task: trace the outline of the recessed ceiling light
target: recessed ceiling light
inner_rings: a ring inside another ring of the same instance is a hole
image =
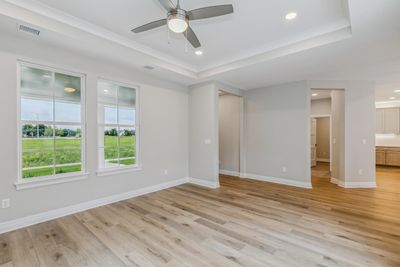
[[[106,93],[108,93],[110,91],[107,89],[102,90]]]
[[[397,98],[395,97],[390,97],[389,100],[395,100]]]
[[[195,50],[195,54],[199,56],[204,54],[203,53],[201,50],[197,50],[196,52]]]
[[[297,17],[297,13],[295,12],[291,12],[289,13],[285,16],[286,20],[292,20],[296,18]]]
[[[395,93],[400,93],[400,89],[396,89],[398,90],[394,90]]]
[[[72,87],[65,87],[64,90],[66,93],[72,93],[76,91],[76,89]]]
[[[319,95],[317,93],[313,93],[312,96],[314,97]]]

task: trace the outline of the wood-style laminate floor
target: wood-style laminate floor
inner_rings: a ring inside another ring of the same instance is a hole
[[[314,171],[313,181],[314,189],[308,190],[256,181],[221,176],[221,188],[213,190],[191,185],[185,185],[87,211],[5,234],[0,235],[0,267],[55,266],[174,266],[352,266],[400,266],[400,171],[396,169],[378,169],[378,189],[342,189],[328,182],[326,166],[318,166]]]

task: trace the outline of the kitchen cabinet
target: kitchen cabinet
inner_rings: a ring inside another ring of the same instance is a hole
[[[377,165],[390,166],[400,167],[400,147],[376,147],[376,163]]]
[[[400,134],[400,108],[380,108],[376,110],[376,133],[379,134]]]

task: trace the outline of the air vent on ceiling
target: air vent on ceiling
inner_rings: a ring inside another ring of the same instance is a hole
[[[147,65],[143,67],[146,69],[149,70],[154,70],[154,67],[152,66]]]
[[[18,24],[18,29],[19,31],[27,33],[35,36],[39,36],[40,32],[41,31],[28,26],[20,24],[19,26]]]

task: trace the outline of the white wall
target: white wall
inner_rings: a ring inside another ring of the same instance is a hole
[[[240,120],[241,102],[241,98],[237,96],[229,94],[224,94],[219,96],[219,165],[220,173],[239,176],[240,162]]]
[[[395,147],[400,147],[400,135],[390,134],[377,134],[376,137],[376,146]]]
[[[246,91],[244,96],[245,106],[245,135],[246,157],[246,176],[252,178],[258,178],[306,187],[311,187],[310,174],[310,137],[309,133],[310,121],[310,92],[306,82],[296,82],[287,84],[269,87],[268,88]],[[286,172],[282,170],[285,166]]]
[[[311,115],[327,115],[331,114],[331,100],[330,98],[328,99],[324,99],[312,100],[311,103]]]
[[[74,53],[45,46],[32,42],[15,40],[14,47],[3,47],[0,41],[0,50],[7,50],[13,53],[6,53],[0,52],[0,89],[2,93],[0,100],[0,122],[2,126],[0,142],[0,199],[11,198],[11,209],[0,209],[0,222],[18,218],[81,203],[108,196],[170,181],[188,176],[188,93],[187,88],[176,84],[160,80],[148,75],[120,66],[83,57]],[[87,134],[87,169],[90,174],[88,179],[79,181],[25,190],[17,191],[13,185],[17,178],[17,80],[16,61],[19,58],[69,70],[85,73],[87,84],[86,88]],[[141,160],[143,168],[141,171],[101,177],[96,177],[97,161],[96,145],[97,145],[96,82],[98,76],[124,82],[140,85],[141,127]],[[168,175],[164,174],[164,169],[168,169]]]
[[[218,90],[214,83],[192,87],[189,92],[189,169],[189,177],[196,179],[201,180],[207,183],[211,186],[219,186],[218,146]]]

